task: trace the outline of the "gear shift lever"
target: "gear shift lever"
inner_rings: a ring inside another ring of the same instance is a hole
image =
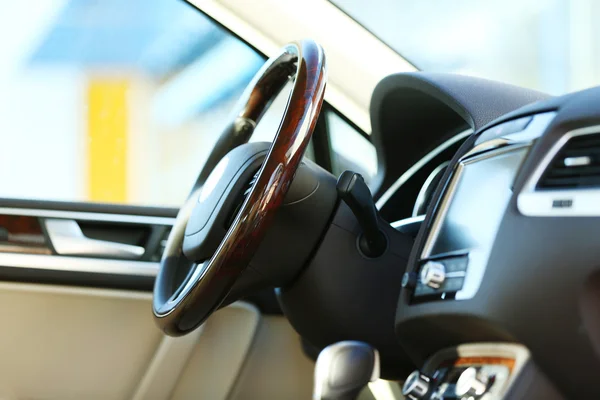
[[[343,341],[331,345],[322,350],[316,362],[313,400],[355,400],[361,390],[369,383],[379,378],[379,355],[376,349],[366,343],[357,341]]]

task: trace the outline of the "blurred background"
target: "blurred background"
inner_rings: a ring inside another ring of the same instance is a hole
[[[0,197],[103,202],[177,207],[184,201],[206,156],[220,133],[239,95],[265,60],[262,56],[182,0],[24,0],[0,2]],[[455,72],[495,79],[556,94],[560,94],[600,83],[600,28],[594,22],[600,15],[600,2],[592,0],[504,0],[500,1],[450,0],[333,0],[333,3],[422,70]],[[373,176],[377,169],[374,148],[335,112],[328,114],[333,152],[340,160],[358,157],[365,176]],[[285,90],[258,128],[253,140],[272,140],[288,95]]]
[[[600,84],[600,27],[597,23],[600,12],[600,2],[596,0],[425,0],[375,0],[367,2],[360,0],[331,0],[339,7],[420,69],[428,71],[449,72],[482,77],[540,90],[554,95],[558,95]]]

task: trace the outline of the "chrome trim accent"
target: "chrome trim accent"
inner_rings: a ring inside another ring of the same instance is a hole
[[[600,189],[590,188],[586,189],[536,190],[537,185],[543,174],[559,151],[574,137],[600,133],[600,124],[570,131],[565,134],[550,148],[526,182],[522,190],[517,197],[517,208],[524,216],[551,217],[568,216],[572,217],[595,216],[600,216]]]
[[[464,396],[479,397],[486,393],[488,389],[489,380],[487,376],[481,373],[474,367],[469,367],[461,373],[455,385],[455,392],[457,396],[461,398]]]
[[[394,228],[398,228],[407,225],[409,225],[417,223],[421,223],[425,220],[425,215],[421,215],[419,216],[418,216],[402,219],[391,223],[390,225]]]
[[[0,266],[12,268],[26,268],[58,271],[87,273],[108,274],[139,276],[156,277],[159,267],[159,263],[154,262],[132,261],[61,256],[51,255],[17,254],[11,253],[0,253]]]
[[[47,218],[57,218],[105,222],[128,223],[138,224],[163,225],[171,226],[175,223],[175,218],[150,216],[103,213],[67,211],[20,208],[14,208],[0,207],[0,214],[9,215],[14,215],[29,216]]]
[[[410,399],[421,399],[425,397],[430,388],[430,378],[423,374],[419,370],[415,370],[407,377],[402,387],[402,395]]]
[[[191,270],[186,277],[182,287],[176,290],[172,297],[168,299],[166,304],[171,305],[170,310],[165,313],[160,315],[168,315],[173,312],[174,306],[181,303],[181,302],[189,293],[193,288],[196,283],[202,279],[211,266],[210,262],[205,262],[193,265]]]
[[[451,175],[447,186],[442,195],[441,202],[437,207],[432,226],[421,253],[421,260],[430,257],[433,246],[439,235],[441,225],[448,211],[449,206],[455,193],[464,166],[471,163],[529,147],[535,139],[542,135],[554,117],[554,112],[536,115],[523,131],[509,134],[499,137],[493,137],[486,141],[478,143],[460,158]],[[465,299],[472,298],[477,291],[482,281],[488,256],[487,251],[473,249],[469,251],[468,259],[469,265],[468,269],[469,273],[465,275],[465,281],[462,289],[456,293],[456,299]]]
[[[428,236],[421,252],[420,259],[426,259],[430,257],[433,246],[439,235],[441,226],[457,188],[461,173],[465,165],[507,153],[530,147],[534,140],[542,135],[556,114],[554,112],[536,115],[523,131],[510,134],[497,138],[492,138],[487,141],[478,143],[460,158],[451,175],[448,183],[442,195],[441,200],[436,209],[434,219]],[[485,251],[478,249],[470,249],[468,256],[468,272],[465,276],[463,288],[456,293],[455,300],[472,298],[478,290],[484,275],[489,251]],[[490,146],[490,142],[496,146]]]
[[[60,219],[47,219],[44,221],[51,244],[59,255],[88,256],[97,256],[121,259],[139,259],[145,252],[145,248],[141,246],[132,245],[109,241],[92,239],[85,236],[76,220]]]
[[[485,153],[479,153],[475,156],[472,156],[468,153],[460,159],[451,175],[450,182],[443,195],[442,201],[438,207],[431,229],[422,250],[420,258],[425,260],[433,255],[431,253],[440,233],[441,226],[445,219],[452,201],[455,195],[463,170],[467,165],[495,157],[500,155],[522,150],[530,146],[527,144],[516,144],[511,146],[503,146],[496,150],[492,150]],[[470,249],[468,255],[468,274],[466,274],[462,289],[456,292],[455,299],[459,300],[472,298],[478,290],[482,280],[490,250]]]
[[[421,252],[421,260],[430,257],[433,246],[439,235],[442,222],[445,220],[451,201],[454,197],[460,177],[464,168],[463,158],[461,158],[456,165],[449,178],[450,178],[448,185],[443,191],[441,201],[437,208],[431,228]],[[489,157],[478,157],[477,160],[481,160]]]
[[[419,216],[418,211],[424,204],[426,195],[428,190],[436,176],[445,168],[449,165],[450,161],[445,161],[433,170],[430,174],[425,181],[418,194],[412,213],[412,217]]]
[[[445,275],[446,278],[461,278],[466,276],[466,272],[464,271],[456,271],[452,272],[447,272]]]
[[[535,115],[523,130],[511,133],[503,134],[494,134],[499,128],[506,124],[510,124],[510,121],[505,122],[487,129],[481,133],[475,142],[476,147],[484,145],[480,150],[485,151],[485,144],[497,140],[501,142],[507,142],[507,144],[524,143],[531,143],[542,135],[556,114],[555,112],[547,112]]]
[[[563,160],[564,165],[567,167],[573,167],[586,166],[590,165],[592,161],[591,157],[587,156],[580,156],[578,157],[568,157]]]
[[[425,165],[442,152],[459,141],[466,138],[473,133],[473,129],[468,129],[454,136],[441,144],[423,157],[401,175],[379,199],[376,203],[377,209],[381,209],[400,187],[418,171]]]

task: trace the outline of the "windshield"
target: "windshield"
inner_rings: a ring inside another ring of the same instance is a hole
[[[600,18],[600,2],[592,0],[455,0],[451,1],[429,0],[330,0],[337,6],[421,70],[458,73],[497,80],[546,92],[557,95],[600,84],[600,26],[594,22]]]

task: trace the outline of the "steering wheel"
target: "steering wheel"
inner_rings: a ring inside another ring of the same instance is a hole
[[[241,97],[235,117],[221,136],[198,178],[199,187],[181,209],[167,241],[154,288],[153,311],[156,322],[166,334],[176,336],[188,333],[205,321],[223,302],[233,286],[246,269],[270,226],[274,216],[283,201],[302,159],[317,121],[322,104],[326,80],[325,56],[322,48],[315,41],[305,40],[285,45],[277,55],[269,59],[257,74]],[[259,120],[284,85],[293,78],[293,86],[278,131],[257,173],[253,169],[262,151],[245,144]],[[252,172],[249,191],[239,209],[232,205],[248,187],[247,178]],[[191,267],[182,274],[182,264],[191,263]],[[229,221],[230,226],[225,230],[223,220]],[[233,211],[223,209],[233,207]]]

